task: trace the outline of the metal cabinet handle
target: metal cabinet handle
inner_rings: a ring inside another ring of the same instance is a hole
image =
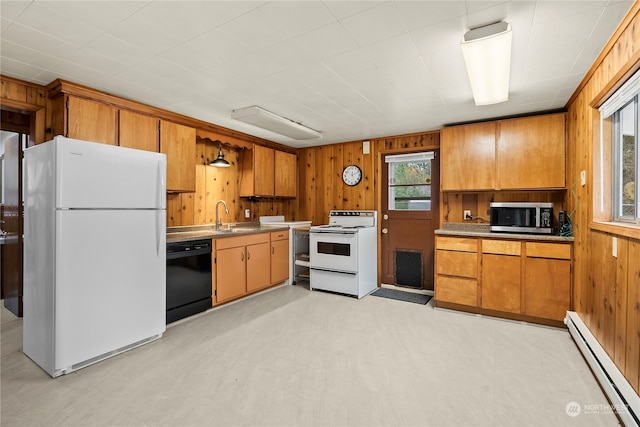
[[[275,252],[275,247],[272,246],[272,254],[276,253]]]
[[[244,261],[244,250],[241,254],[241,261]]]
[[[251,259],[250,258],[250,251],[247,251],[247,260]]]

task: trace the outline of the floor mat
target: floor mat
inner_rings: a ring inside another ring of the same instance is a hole
[[[433,296],[416,293],[402,291],[393,289],[383,288],[379,288],[379,289],[369,295],[380,297],[398,300],[420,304],[426,304]]]

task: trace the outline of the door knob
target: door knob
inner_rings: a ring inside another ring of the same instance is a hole
[[[384,220],[388,220],[389,217],[388,214],[384,214],[383,217]]]
[[[386,228],[384,228],[381,230],[382,234],[386,234],[388,233],[388,229]]]

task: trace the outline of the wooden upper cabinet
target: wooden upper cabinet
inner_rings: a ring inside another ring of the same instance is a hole
[[[98,102],[72,96],[67,97],[67,128],[65,134],[70,138],[107,144],[112,145],[117,145],[118,139],[118,109],[112,106]]]
[[[127,110],[119,110],[119,146],[138,149],[155,152],[159,152],[159,119],[154,117],[137,113]]]
[[[262,146],[256,144],[249,154],[245,156],[242,169],[243,175],[240,190],[240,197],[247,197],[256,196],[267,197],[296,197],[297,167],[297,157],[293,154],[288,153]]]
[[[496,122],[491,122],[449,127],[441,130],[441,191],[466,190],[483,190],[494,189],[496,185],[495,167],[496,155]]]
[[[274,149],[263,147],[255,144],[254,149],[254,194],[260,196],[271,196],[275,195],[275,182],[274,178],[275,164]]]
[[[276,150],[275,151],[275,195],[279,197],[297,197],[297,155]]]
[[[498,129],[497,148],[498,154],[497,163],[498,189],[542,189],[565,188],[565,113],[545,115],[516,119],[498,121]]]
[[[441,130],[441,191],[508,190],[553,189],[565,189],[566,152],[565,145],[565,113],[554,114],[448,127]]]
[[[160,152],[166,154],[167,158],[167,192],[195,192],[195,181],[196,133],[195,128],[193,128],[167,121],[161,119],[160,130]]]

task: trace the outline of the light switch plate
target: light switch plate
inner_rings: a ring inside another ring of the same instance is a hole
[[[363,141],[363,154],[370,154],[370,142],[368,139],[367,141]]]
[[[250,209],[246,209],[245,212],[245,218],[250,218]]]
[[[617,237],[612,237],[612,256],[617,258],[618,254],[618,241]]]
[[[580,172],[580,178],[581,186],[585,186],[586,184],[586,170],[585,172],[584,170]]]

